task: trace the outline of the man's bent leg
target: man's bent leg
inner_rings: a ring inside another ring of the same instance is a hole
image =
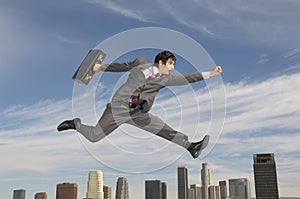
[[[104,112],[97,124],[96,126],[91,126],[82,124],[80,120],[81,119],[74,119],[75,126],[77,131],[80,133],[91,142],[96,142],[108,135],[119,126],[115,121],[112,113],[110,104],[108,104],[107,107]]]
[[[184,134],[173,129],[165,123],[159,118],[150,114],[151,113],[146,113],[148,114],[140,114],[132,119],[132,121],[128,123],[155,134],[161,137],[179,145],[185,148],[189,151],[193,158],[197,158],[206,147],[208,145],[209,139],[209,135],[206,135],[201,141],[197,142],[189,142],[188,138],[189,137]]]

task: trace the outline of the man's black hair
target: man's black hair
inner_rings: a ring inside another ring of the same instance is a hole
[[[156,55],[154,63],[159,63],[159,60],[161,60],[163,64],[167,64],[166,63],[169,58],[172,59],[176,64],[176,58],[174,54],[172,52],[168,51],[163,51],[161,52]]]

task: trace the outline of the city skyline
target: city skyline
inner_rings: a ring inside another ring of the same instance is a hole
[[[199,0],[185,1],[160,0],[150,1],[90,0],[50,1],[28,0],[0,1],[0,54],[0,90],[1,94],[0,113],[0,198],[12,198],[12,189],[26,189],[26,195],[32,197],[36,192],[45,191],[50,199],[55,197],[55,184],[62,182],[75,182],[79,184],[78,191],[79,197],[86,197],[87,173],[92,170],[101,170],[104,174],[103,179],[108,186],[115,187],[116,176],[124,176],[128,178],[130,197],[141,198],[144,193],[144,179],[160,179],[168,184],[170,197],[177,198],[176,170],[178,165],[185,165],[189,170],[189,180],[195,184],[201,184],[199,168],[203,162],[209,162],[211,171],[211,184],[218,185],[217,179],[237,179],[243,177],[249,178],[251,187],[254,187],[253,164],[252,154],[274,152],[276,156],[279,187],[279,195],[289,197],[300,196],[299,145],[299,118],[300,50],[299,1],[248,1],[244,0],[214,1]],[[58,134],[56,127],[63,120],[80,116],[83,122],[89,124],[96,123],[113,94],[126,79],[127,73],[98,73],[93,80],[94,86],[81,87],[72,80],[72,76],[88,51],[100,44],[105,46],[107,56],[103,63],[129,61],[141,56],[151,61],[161,49],[174,51],[177,59],[173,73],[183,74],[214,69],[214,65],[221,65],[224,73],[218,78],[213,78],[185,87],[163,88],[156,99],[151,113],[160,117],[176,130],[186,133],[191,141],[197,141],[207,134],[211,136],[210,143],[197,160],[191,158],[187,151],[148,133],[125,125],[99,142],[91,144],[86,142],[82,136],[73,131]],[[144,30],[144,34],[140,36],[133,35],[129,38],[110,43],[124,34]],[[77,105],[76,97],[90,97],[83,104]],[[78,89],[84,89],[87,93],[76,95]],[[168,34],[157,34],[162,30],[168,30]],[[195,50],[190,43],[196,44],[200,47]],[[251,195],[255,194],[252,188]]]
[[[225,180],[223,179],[217,179],[218,183],[217,185],[211,183],[211,170],[208,163],[206,161],[199,170],[199,174],[201,174],[201,184],[196,184],[193,181],[189,180],[188,167],[184,166],[177,166],[177,192],[178,196],[177,199],[221,199],[229,197],[232,199],[249,199],[255,197],[250,195],[251,188],[249,179],[245,178],[235,178],[237,179],[230,178]],[[99,199],[104,198],[104,186],[106,189],[106,195],[112,196],[113,189],[109,186],[103,185],[103,173],[98,170],[88,171],[88,181],[87,185],[86,198],[92,198],[99,197]],[[145,184],[144,191],[145,198],[159,198],[163,199],[168,198],[167,183],[169,182],[163,182],[159,179],[154,180],[144,179]],[[267,170],[265,168],[261,171],[262,166],[254,166],[257,164],[270,165],[273,169],[274,159],[274,153],[270,154],[253,154],[253,176],[257,176],[256,172],[260,169],[260,174],[258,175],[265,176],[262,172]],[[115,194],[116,199],[129,199],[129,189],[130,185],[128,182],[126,177],[118,177],[115,184],[116,196]],[[64,182],[64,183],[57,184],[56,197],[59,199],[68,193],[72,193],[74,195],[69,199],[74,199],[75,194],[77,198],[77,191],[78,187],[77,183]],[[22,195],[21,199],[24,199],[26,190],[23,189],[13,190],[14,195]],[[34,195],[40,195],[47,198],[47,192],[41,192]],[[101,193],[99,196],[99,185],[102,187]],[[263,183],[268,185],[269,181],[265,180]],[[260,185],[261,181],[257,181]],[[267,171],[269,173],[274,171]]]

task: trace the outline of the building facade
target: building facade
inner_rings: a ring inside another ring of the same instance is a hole
[[[39,192],[41,193],[36,193],[34,199],[47,199],[47,196],[46,192]]]
[[[103,175],[102,171],[98,171],[100,170],[96,171],[90,171],[89,174],[87,186],[86,198],[101,199],[105,198],[104,197],[103,188]]]
[[[211,199],[220,199],[220,187],[218,186],[212,186],[212,185],[208,187],[208,198]]]
[[[129,195],[128,184],[127,179],[123,177],[119,177],[117,181],[116,188],[116,199],[129,199]]]
[[[186,167],[178,167],[177,171],[178,189],[178,199],[188,199],[188,171]]]
[[[145,181],[145,199],[167,199],[167,184],[164,182],[159,181],[161,180],[149,180]]]
[[[278,199],[279,197],[278,186],[277,177],[276,166],[275,162],[274,153],[268,153],[264,154],[254,154],[253,157],[254,165],[253,163],[254,173],[255,191],[256,195],[256,199]]]
[[[103,185],[103,187],[104,199],[112,199],[112,188],[108,186]]]
[[[197,184],[194,184],[190,185],[190,188],[194,190],[194,198],[197,199],[202,199],[202,189],[201,185]]]
[[[227,195],[227,185],[225,180],[223,181],[219,181],[220,191],[220,199],[226,199]]]
[[[26,194],[26,190],[22,189],[17,189],[19,190],[14,190],[13,193],[13,199],[25,199]]]
[[[64,183],[60,184],[57,184],[56,191],[56,199],[77,199],[77,197],[78,185],[75,183]]]
[[[162,182],[162,199],[167,199],[167,186],[166,182]]]
[[[250,199],[250,183],[248,179],[246,178],[241,178],[237,179],[229,179],[229,195],[231,199]]]

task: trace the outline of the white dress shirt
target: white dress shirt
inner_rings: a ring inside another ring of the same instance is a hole
[[[160,77],[159,71],[157,67],[155,66],[150,66],[150,67],[143,70],[141,71],[144,73],[145,77],[145,79],[148,79],[149,77],[153,77],[157,78]],[[208,79],[210,78],[209,73],[210,72],[202,72],[203,79]]]

